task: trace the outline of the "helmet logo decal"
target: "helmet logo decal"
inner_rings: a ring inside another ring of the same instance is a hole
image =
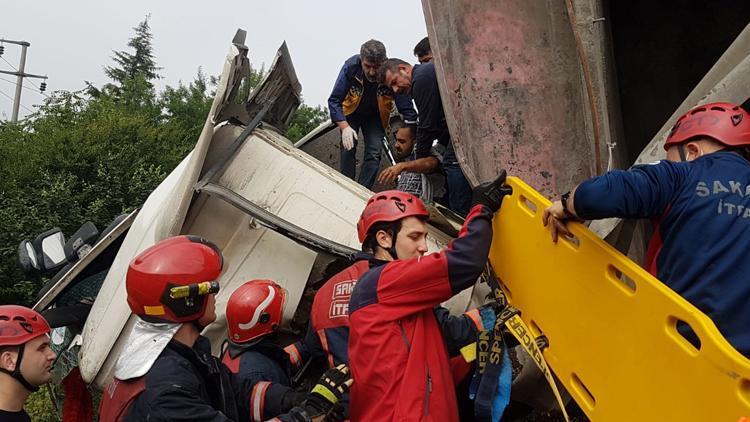
[[[395,204],[397,207],[402,213],[405,212],[406,208],[406,204],[400,201],[396,201]]]
[[[731,119],[734,126],[738,126],[741,122],[743,118],[743,115],[741,114],[736,114],[731,116]]]
[[[700,116],[690,118],[690,119],[684,121],[682,125],[679,128],[675,127],[675,129],[683,132],[691,130],[695,127],[706,126],[714,126],[718,124],[720,120],[717,116],[711,115],[706,116],[702,115],[698,115]]]
[[[257,325],[266,308],[269,306],[275,297],[276,293],[274,289],[270,286],[267,286],[269,291],[268,295],[261,303],[256,309],[250,321],[246,323],[240,323],[239,328],[243,330],[247,330],[252,328]]]

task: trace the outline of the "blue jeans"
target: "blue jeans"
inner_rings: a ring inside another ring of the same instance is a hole
[[[464,217],[467,215],[471,207],[471,195],[472,189],[461,169],[457,164],[444,164],[443,168],[446,174],[449,208],[456,213]]]
[[[446,175],[448,202],[448,207],[456,213],[464,217],[470,212],[471,205],[472,189],[458,163],[452,144],[451,142],[446,149],[443,164],[443,169]]]
[[[382,139],[385,135],[379,116],[364,117],[348,116],[347,121],[352,128],[358,132],[361,128],[365,146],[364,158],[359,177],[358,183],[371,190],[375,182],[380,166],[382,146]],[[350,178],[355,180],[356,166],[356,151],[358,142],[355,140],[353,149],[347,151],[342,146],[341,151],[341,173]]]

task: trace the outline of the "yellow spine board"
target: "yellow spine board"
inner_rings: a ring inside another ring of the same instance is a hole
[[[502,208],[493,221],[494,234],[490,260],[511,304],[520,310],[534,337],[543,333],[549,340],[549,347],[543,352],[548,364],[592,421],[737,421],[744,416],[750,416],[750,362],[732,348],[720,334],[710,319],[636,264],[604,242],[581,224],[569,224],[575,239],[562,239],[556,245],[551,242],[549,230],[542,225],[542,213],[550,202],[519,179],[511,177],[507,181],[513,188],[513,195],[504,200]],[[700,339],[700,348],[696,349],[676,331],[677,321],[687,323]]]

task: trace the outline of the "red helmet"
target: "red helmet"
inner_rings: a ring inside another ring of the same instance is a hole
[[[664,145],[665,150],[674,145],[680,144],[696,137],[710,137],[723,144],[730,147],[750,145],[750,116],[747,112],[737,105],[725,102],[717,102],[698,106],[692,109],[679,118],[671,130]]]
[[[236,343],[244,343],[258,338],[266,334],[274,332],[280,326],[286,297],[285,291],[272,280],[252,280],[245,283],[234,291],[227,302],[226,311],[226,316],[230,342]]]
[[[184,322],[195,321],[204,315],[207,304],[207,295],[217,293],[219,285],[215,280],[219,277],[223,264],[223,258],[217,246],[211,242],[196,236],[185,235],[169,238],[158,243],[145,250],[132,260],[127,271],[126,280],[127,300],[132,312],[149,322]]]
[[[47,322],[42,315],[31,309],[22,306],[12,305],[2,305],[0,308],[0,346],[16,346],[24,344],[37,337],[44,335],[49,334],[50,328]]]
[[[418,216],[429,217],[429,213],[422,201],[417,197],[409,193],[396,190],[389,190],[374,194],[369,200],[363,211],[357,224],[358,236],[360,243],[364,242],[368,232],[373,225],[380,222],[393,222],[411,216]]]
[[[0,372],[6,373],[15,379],[31,392],[38,391],[38,386],[31,384],[21,373],[22,362],[26,343],[41,336],[48,335],[50,331],[50,327],[42,315],[31,309],[22,306],[12,305],[2,305],[0,308],[0,347],[5,346],[20,346],[16,360],[15,369],[11,371],[4,368],[0,368]]]

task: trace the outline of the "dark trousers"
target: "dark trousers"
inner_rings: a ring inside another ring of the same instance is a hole
[[[448,207],[453,211],[463,217],[467,215],[471,207],[471,192],[472,190],[470,185],[458,164],[444,164],[443,168],[445,172],[446,176],[448,200]]]
[[[472,188],[460,167],[451,142],[449,143],[444,158],[443,165],[443,169],[446,175],[446,179],[448,202],[448,207],[456,213],[464,217],[467,215],[471,207]]]
[[[386,136],[379,116],[359,116],[353,115],[346,118],[348,123],[357,133],[361,128],[365,147],[364,158],[359,177],[358,183],[367,188],[372,189],[376,179],[380,165],[382,146],[382,138]],[[355,140],[354,146],[351,150],[347,150],[341,147],[341,173],[350,178],[355,180],[356,166],[356,152],[358,141]]]

